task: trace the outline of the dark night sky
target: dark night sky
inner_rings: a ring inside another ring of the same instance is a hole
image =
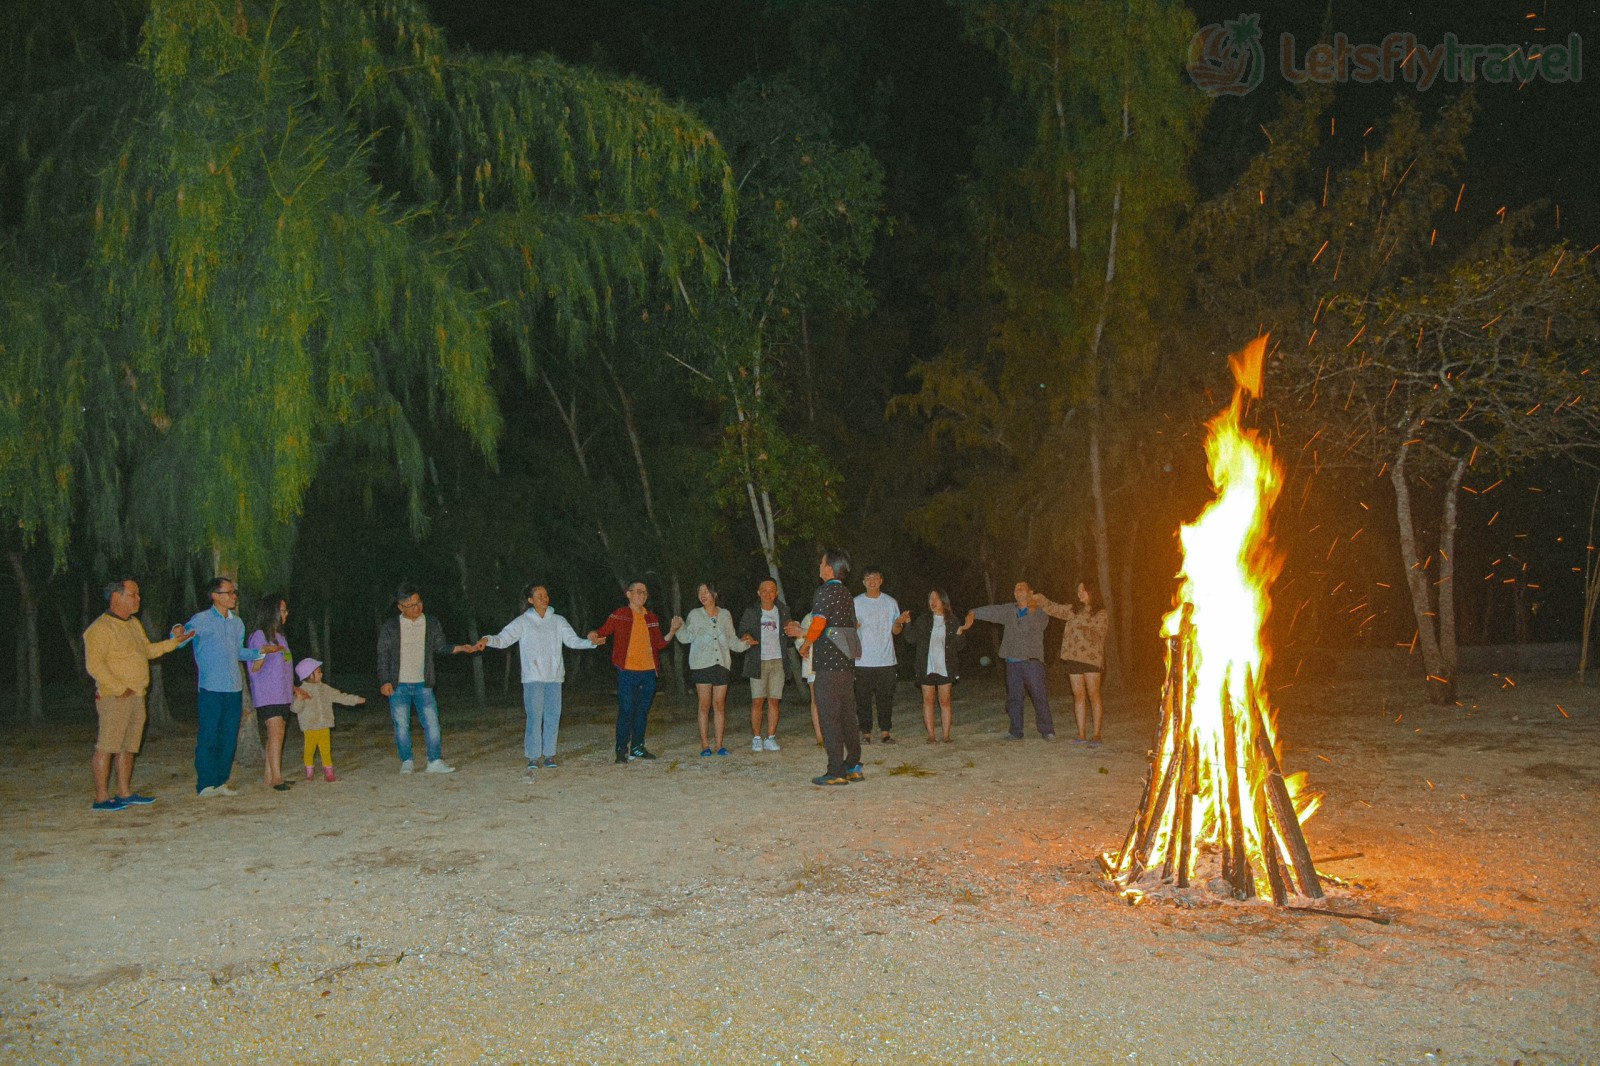
[[[1600,156],[1600,4],[1544,0],[1417,5],[1299,3],[1205,0],[1191,4],[1200,25],[1259,13],[1268,71],[1263,85],[1248,97],[1222,99],[1214,106],[1208,132],[1220,158],[1196,160],[1199,183],[1222,178],[1245,161],[1250,142],[1238,134],[1273,116],[1273,93],[1283,87],[1277,56],[1281,33],[1294,33],[1301,56],[1326,25],[1355,43],[1378,42],[1390,32],[1411,32],[1425,45],[1437,44],[1448,32],[1464,43],[1501,44],[1562,40],[1575,31],[1588,45],[1581,84],[1479,85],[1479,108],[1465,175],[1471,200],[1485,211],[1545,199],[1561,207],[1562,235],[1585,249],[1600,241],[1600,183],[1593,178]],[[436,0],[432,8],[453,42],[486,51],[551,51],[568,61],[598,65],[666,86],[669,94],[691,97],[719,95],[746,75],[780,70],[791,54],[778,20],[762,16],[775,5],[727,0],[594,0],[581,4],[550,0]],[[960,132],[978,120],[981,97],[996,88],[974,48],[962,39],[959,11],[931,0],[862,0],[863,18],[850,29],[873,36],[871,76],[893,79],[892,124],[896,146],[952,177],[968,168],[971,141]],[[1425,91],[1403,84],[1342,87],[1336,108],[1351,130],[1385,114],[1397,96],[1411,97],[1427,113],[1445,104],[1457,87],[1438,85]],[[922,194],[937,197],[945,184],[937,174]]]

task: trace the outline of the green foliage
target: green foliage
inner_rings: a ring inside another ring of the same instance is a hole
[[[32,418],[60,422],[59,441],[30,445],[0,480],[0,503],[28,535],[47,533],[60,560],[73,524],[115,549],[149,543],[175,562],[211,550],[248,576],[282,570],[306,493],[333,441],[386,456],[406,490],[413,529],[421,529],[424,456],[417,419],[458,424],[477,450],[492,455],[502,421],[489,376],[497,336],[532,366],[535,337],[547,327],[572,348],[609,329],[616,296],[668,286],[696,263],[707,278],[719,268],[703,249],[732,222],[734,203],[722,154],[707,129],[648,90],[543,61],[451,54],[417,2],[312,0],[217,5],[201,0],[157,0],[149,6],[136,64],[80,50],[76,61],[29,66],[20,95],[0,112],[8,251],[6,391],[0,425],[26,433]]]

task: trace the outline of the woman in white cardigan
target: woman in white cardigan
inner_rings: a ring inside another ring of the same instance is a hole
[[[723,746],[726,696],[731,676],[731,652],[736,643],[735,628],[730,613],[718,606],[716,590],[710,583],[701,583],[696,590],[701,606],[691,611],[677,634],[678,641],[689,645],[689,669],[698,697],[698,717],[703,757],[728,755],[727,749]],[[708,730],[709,716],[714,716],[714,746]]]

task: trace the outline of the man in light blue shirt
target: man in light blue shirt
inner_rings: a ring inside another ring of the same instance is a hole
[[[213,606],[190,617],[186,628],[193,632],[192,650],[198,669],[197,737],[194,762],[197,776],[196,792],[203,797],[237,794],[227,783],[232,770],[242,709],[242,678],[238,662],[252,661],[283,650],[275,645],[258,650],[244,647],[244,624],[237,614],[238,593],[236,583],[227,577],[213,578],[207,589]]]

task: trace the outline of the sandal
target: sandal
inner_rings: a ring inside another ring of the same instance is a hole
[[[884,732],[881,737],[880,743],[885,744],[893,744],[897,743],[894,737],[888,732]]]

